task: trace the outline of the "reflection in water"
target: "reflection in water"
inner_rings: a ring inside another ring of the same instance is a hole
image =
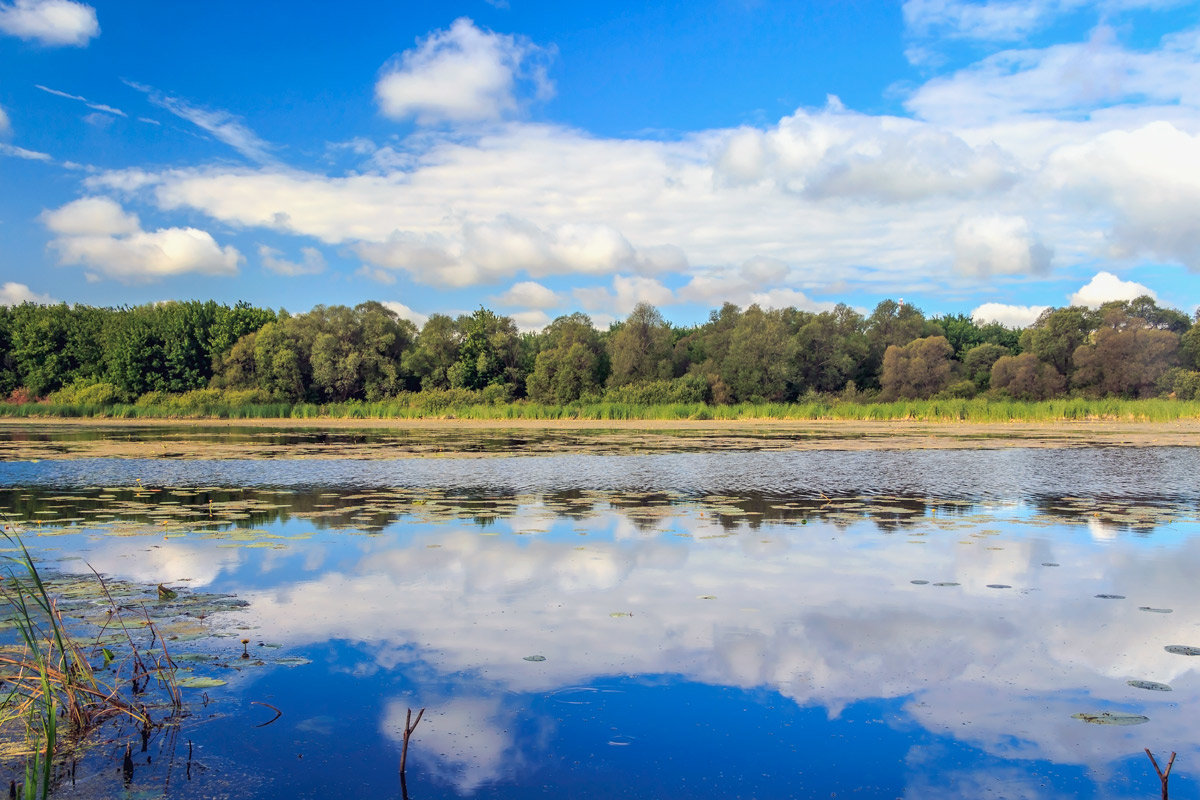
[[[242,672],[217,699],[220,716],[191,731],[209,764],[253,758],[279,795],[327,796],[336,786],[371,786],[394,795],[395,761],[406,708],[429,707],[410,751],[409,788],[414,796],[710,797],[719,795],[823,797],[857,788],[886,797],[1136,797],[1157,791],[1141,748],[1178,750],[1174,795],[1196,798],[1195,770],[1200,763],[1200,666],[1163,648],[1200,643],[1194,588],[1200,555],[1193,495],[1135,492],[1122,475],[1085,493],[937,494],[806,491],[700,492],[654,488],[600,491],[579,486],[525,493],[519,475],[497,489],[475,485],[233,490],[210,488],[8,489],[0,499],[43,558],[81,556],[107,575],[150,583],[167,579],[237,594],[250,604],[236,618],[259,640],[313,660],[306,667]],[[280,721],[248,738],[251,721],[230,712],[258,699],[285,710]],[[1151,722],[1133,727],[1088,726],[1071,715],[1105,711],[1145,714]],[[1130,680],[1167,684],[1170,692],[1139,689]],[[64,559],[58,568],[84,572],[81,562]],[[764,467],[762,484],[782,481]]]

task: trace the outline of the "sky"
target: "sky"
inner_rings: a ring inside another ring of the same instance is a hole
[[[1048,306],[1089,305],[1146,294],[1190,314],[1200,305],[1200,3],[1175,0],[791,0],[690,0],[683,2],[465,0],[441,3],[207,2],[0,0],[0,303],[61,302],[114,306],[197,298],[289,309],[379,300],[420,325],[429,313],[467,313],[484,305],[536,331],[561,314],[584,310],[602,328],[647,301],[678,325],[699,323],[725,302],[821,311],[843,302],[867,312],[884,298],[901,299],[931,314],[963,313],[1020,327]]]

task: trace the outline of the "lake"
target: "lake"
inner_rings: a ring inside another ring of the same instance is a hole
[[[225,683],[183,690],[187,716],[143,736],[115,725],[61,773],[56,797],[401,797],[398,766],[407,709],[427,709],[409,744],[406,789],[411,798],[940,798],[1156,798],[1160,785],[1143,747],[1163,761],[1176,750],[1171,797],[1200,798],[1200,659],[1184,654],[1200,644],[1200,448],[1136,447],[806,451],[729,447],[710,453],[702,440],[671,452],[589,454],[585,441],[571,452],[486,457],[286,460],[88,458],[0,462],[0,506],[56,587],[97,573],[152,606],[159,583],[203,604],[163,630],[183,673]]]

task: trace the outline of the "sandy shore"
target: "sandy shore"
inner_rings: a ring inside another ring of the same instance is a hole
[[[1200,446],[1200,419],[1157,423],[1119,421],[974,423],[889,421],[789,421],[767,420],[710,421],[458,420],[358,420],[334,419],[221,420],[0,419],[0,460],[107,457],[128,458],[342,458],[381,459],[410,456],[491,456],[519,454],[676,452],[702,450],[830,450],[1122,446]]]

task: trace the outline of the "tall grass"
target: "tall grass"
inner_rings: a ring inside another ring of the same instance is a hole
[[[125,629],[125,635],[132,653],[132,670],[129,678],[122,678],[120,667],[105,683],[99,680],[87,652],[72,637],[56,604],[20,536],[7,532],[3,535],[18,548],[21,555],[9,558],[8,579],[0,590],[0,596],[8,605],[21,652],[0,654],[0,676],[8,691],[0,697],[0,731],[12,725],[23,726],[27,752],[22,796],[28,800],[49,796],[55,754],[64,736],[76,742],[109,718],[124,716],[138,722],[147,733],[151,725],[144,697],[136,707],[133,697],[122,697],[122,689],[128,685],[132,696],[144,691],[153,678],[165,688],[173,711],[179,711],[181,699],[172,664],[164,646],[163,656],[148,667]],[[99,575],[100,588],[111,604],[111,614],[124,631],[124,623]],[[115,657],[110,650],[95,646],[92,656],[98,651],[106,667]],[[67,722],[65,731],[59,728],[60,716]]]
[[[795,403],[743,403],[731,405],[684,403],[643,404],[607,401],[546,405],[528,401],[494,403],[474,401],[470,393],[417,393],[378,402],[354,401],[324,404],[275,402],[271,403],[228,404],[216,401],[190,406],[171,404],[66,405],[42,403],[0,404],[0,415],[19,418],[72,417],[157,420],[162,419],[458,419],[492,421],[515,420],[661,421],[682,420],[816,420],[958,422],[976,423],[1108,420],[1160,422],[1200,418],[1200,401],[1165,399],[1066,398],[1037,402],[1002,399],[949,399],[860,402],[818,398]]]

